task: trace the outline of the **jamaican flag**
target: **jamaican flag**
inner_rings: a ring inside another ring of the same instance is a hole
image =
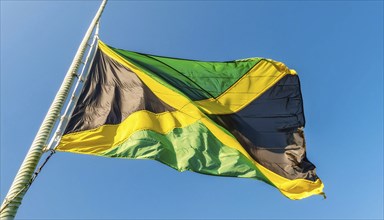
[[[262,58],[254,58],[224,62],[205,62],[150,55],[113,48],[100,41],[89,74],[64,134],[56,150],[61,151],[109,157],[147,159],[154,159],[180,171],[188,170],[205,174],[259,179],[277,188],[290,199],[300,199],[316,194],[322,194],[323,184],[316,174],[314,165],[307,160],[303,128],[305,123],[302,98],[298,76],[294,70],[290,70],[282,63]]]

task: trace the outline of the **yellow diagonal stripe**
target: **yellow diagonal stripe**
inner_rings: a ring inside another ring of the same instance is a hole
[[[234,84],[217,98],[212,98],[194,102],[200,107],[209,114],[232,114],[239,111],[261,95],[280,80],[280,79],[289,74],[294,75],[296,72],[287,68],[283,63],[270,60],[262,60],[257,64]]]
[[[63,136],[57,150],[62,151],[67,151],[81,153],[98,155],[126,141],[134,132],[142,130],[151,130],[161,134],[166,134],[173,130],[174,128],[185,127],[197,121],[196,119],[177,111],[160,113],[156,114],[152,112],[143,110],[130,114],[124,121],[119,124],[113,125],[104,125],[95,129],[71,133]]]

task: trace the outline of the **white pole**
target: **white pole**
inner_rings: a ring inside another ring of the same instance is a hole
[[[103,0],[85,35],[70,66],[61,86],[54,99],[40,127],[22,164],[10,188],[8,193],[3,202],[1,208],[0,219],[14,219],[23,198],[28,188],[29,183],[32,177],[43,152],[43,149],[59,116],[69,92],[80,65],[87,46],[87,44],[96,25],[105,7],[107,0]]]

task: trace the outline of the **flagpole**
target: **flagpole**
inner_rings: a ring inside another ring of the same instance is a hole
[[[60,115],[60,113],[76,76],[81,63],[81,61],[86,50],[88,42],[95,27],[105,7],[107,0],[103,0],[84,37],[69,68],[60,88],[55,97],[40,127],[22,164],[2,204],[1,208],[0,219],[14,219],[18,209],[27,190],[34,172],[43,153],[43,150],[46,144],[57,119]]]

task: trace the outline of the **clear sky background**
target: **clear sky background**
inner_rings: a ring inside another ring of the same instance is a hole
[[[110,1],[102,17],[100,35],[103,41],[115,47],[147,53],[184,58],[215,61],[224,61],[257,56],[281,61],[298,72],[301,80],[306,120],[307,156],[317,167],[317,173],[324,183],[327,199],[317,196],[298,201],[292,201],[286,198],[276,189],[262,182],[250,179],[216,177],[187,172],[180,173],[156,161],[115,159],[59,152],[53,156],[26,195],[17,215],[19,219],[110,219],[151,218],[160,219],[179,218],[260,219],[383,219],[383,1],[189,1],[185,2],[169,1]],[[3,200],[16,173],[58,89],[80,43],[101,1],[1,1],[1,200]]]

